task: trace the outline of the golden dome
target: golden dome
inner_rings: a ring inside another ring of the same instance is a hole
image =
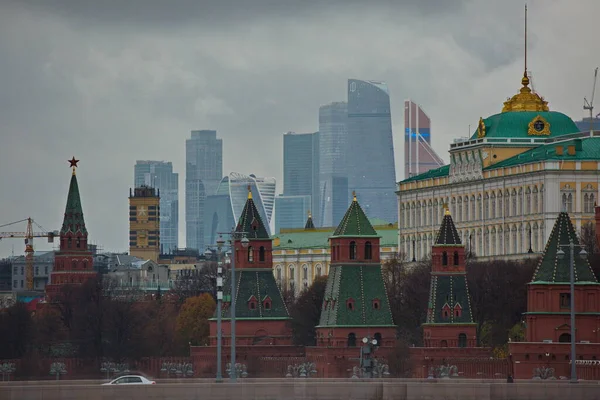
[[[520,90],[520,92],[505,102],[502,112],[514,112],[527,111],[540,112],[549,111],[548,102],[546,101],[536,93],[532,93],[532,90],[528,86],[530,82],[525,71],[521,82],[523,86]]]

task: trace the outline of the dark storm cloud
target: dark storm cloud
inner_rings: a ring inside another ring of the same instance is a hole
[[[157,0],[105,0],[101,1],[87,0],[11,0],[21,7],[40,10],[88,24],[110,26],[119,25],[124,28],[138,28],[144,25],[152,29],[171,28],[180,28],[185,25],[191,25],[199,27],[260,20],[267,20],[274,17],[299,18],[312,15],[352,9],[357,7],[363,9],[365,13],[380,8],[422,16],[436,15],[461,12],[468,0],[298,0],[175,0],[171,1]]]

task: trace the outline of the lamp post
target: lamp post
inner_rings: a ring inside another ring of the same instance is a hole
[[[557,253],[558,258],[562,260],[565,256],[565,252],[561,249],[568,246],[569,250],[570,278],[570,313],[571,335],[571,376],[570,383],[577,383],[576,364],[576,342],[575,335],[576,331],[575,326],[575,291],[574,278],[575,256],[575,247],[582,248],[578,255],[582,258],[588,257],[583,245],[576,245],[571,239],[569,245],[559,245],[559,249]]]
[[[533,253],[532,246],[532,230],[530,225],[528,229],[529,241],[529,246],[528,253]]]
[[[225,242],[220,235],[217,241],[218,258],[216,283],[217,295],[217,367],[216,382],[222,382],[222,348],[222,315],[223,283],[222,274],[223,256],[222,249]]]
[[[416,262],[416,252],[415,248],[416,248],[415,244],[416,244],[414,239],[412,242],[413,251],[413,255],[412,262]]]
[[[236,302],[235,295],[235,267],[236,251],[234,243],[236,239],[241,238],[240,242],[243,248],[247,248],[249,244],[249,240],[246,236],[247,232],[239,232],[232,230],[231,232],[221,233],[218,234],[226,234],[230,237],[229,241],[232,245],[231,260],[230,266],[231,270],[231,288],[230,323],[231,357],[231,367],[230,382],[235,383],[237,379],[236,363],[235,322],[236,322],[235,311]]]

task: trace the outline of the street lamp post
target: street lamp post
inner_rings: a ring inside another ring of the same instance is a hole
[[[238,232],[234,230],[226,233],[231,237],[229,241],[232,245],[231,260],[230,266],[231,270],[231,284],[230,325],[231,355],[231,367],[230,382],[235,383],[237,379],[236,362],[236,349],[235,324],[236,320],[235,313],[236,302],[235,295],[235,267],[236,251],[234,243],[236,239],[241,238],[240,242],[243,248],[247,248],[249,244],[249,240],[246,236],[247,232]]]
[[[413,255],[412,262],[416,262],[416,251],[415,240],[413,240],[412,243],[413,251]]]
[[[217,367],[216,382],[222,382],[222,318],[222,310],[223,288],[222,270],[223,262],[223,255],[222,250],[224,243],[221,234],[217,242],[218,258],[216,283],[217,295]]]
[[[532,230],[530,225],[528,230],[529,238],[529,246],[528,253],[533,253],[532,246]]]
[[[571,335],[571,376],[570,383],[577,383],[576,362],[576,340],[575,336],[576,332],[575,325],[575,286],[574,278],[575,256],[575,247],[582,248],[578,255],[584,259],[588,254],[585,250],[585,246],[579,245],[575,245],[571,239],[569,245],[560,245],[557,254],[560,259],[564,259],[565,253],[562,249],[564,247],[569,247],[570,279],[570,313]]]

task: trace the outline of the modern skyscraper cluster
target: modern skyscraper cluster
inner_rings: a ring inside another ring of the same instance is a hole
[[[369,217],[392,222],[397,221],[395,160],[394,155],[389,92],[384,82],[348,79],[347,102],[334,102],[319,107],[319,121],[318,144],[312,146],[313,161],[305,149],[308,145],[301,145],[302,135],[284,135],[284,187],[290,189],[307,184],[311,178],[309,165],[315,164],[318,171],[312,170],[313,184],[311,192],[284,193],[284,197],[311,195],[312,219],[319,226],[337,226],[348,207],[354,191]],[[301,227],[306,220],[305,209],[302,221],[299,217],[300,207],[305,207],[306,200],[301,198],[277,198],[281,209],[276,216],[286,219],[285,224]],[[276,220],[276,227],[284,228],[283,223]],[[302,165],[304,169],[292,166]]]
[[[347,102],[333,102],[319,107],[319,132],[309,133],[287,132],[283,137],[283,194],[276,196],[276,179],[236,173],[223,176],[223,142],[214,130],[194,130],[186,141],[185,197],[186,247],[201,250],[216,243],[219,232],[229,232],[235,225],[245,203],[249,185],[258,210],[269,229],[274,212],[276,234],[282,229],[303,227],[309,214],[315,226],[336,226],[342,218],[355,192],[369,218],[376,218],[392,223],[397,221],[395,160],[392,129],[390,97],[387,86],[384,82],[349,79],[347,83]],[[160,236],[162,253],[169,253],[178,247],[178,174],[173,172],[171,163],[156,161],[138,161],[135,167],[135,187],[148,186],[160,190]],[[431,148],[430,120],[423,110],[408,99],[405,103],[405,175],[412,176],[440,166],[442,161]]]

